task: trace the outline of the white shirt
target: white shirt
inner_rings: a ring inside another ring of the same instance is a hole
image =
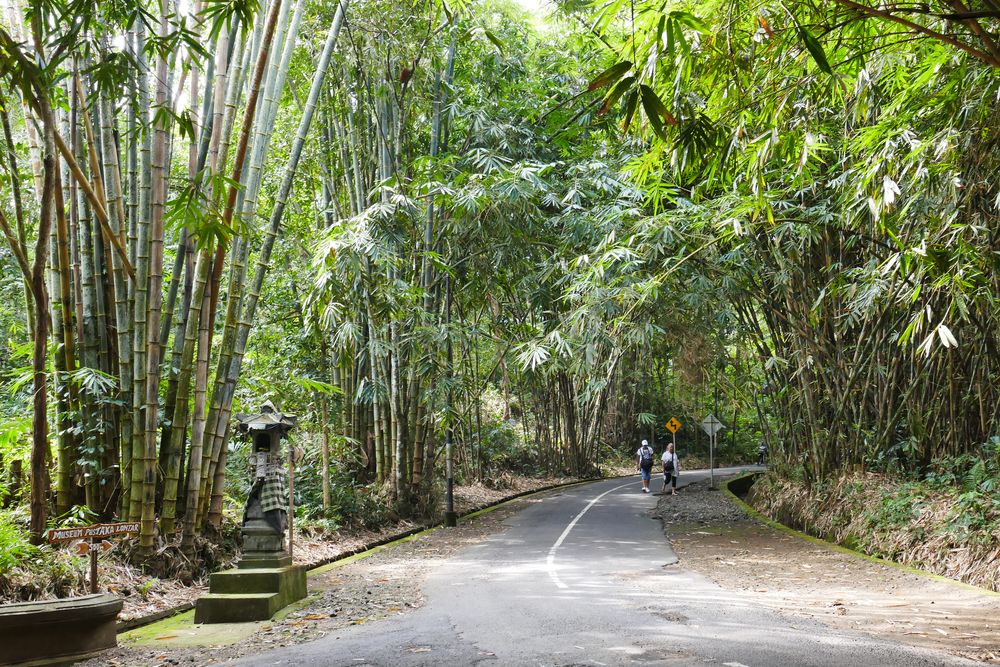
[[[672,458],[673,460],[674,468],[674,475],[679,475],[679,460],[675,452],[672,454],[666,450],[660,458],[665,467]]]
[[[646,446],[642,446],[638,449],[636,453],[637,457],[641,460],[643,457],[643,449],[648,450],[649,454],[649,458],[652,459],[655,453],[652,448],[647,445]]]

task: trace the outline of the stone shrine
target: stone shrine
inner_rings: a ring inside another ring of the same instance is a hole
[[[244,511],[241,533],[243,537],[243,555],[236,569],[214,573],[210,576],[210,593],[197,600],[195,623],[245,622],[270,619],[280,609],[306,596],[306,573],[304,567],[293,565],[291,557],[285,547],[285,531],[288,524],[287,471],[284,467],[280,443],[297,424],[296,416],[279,412],[271,402],[266,401],[257,415],[236,415],[236,431],[250,442],[251,450],[249,460],[254,479]]]

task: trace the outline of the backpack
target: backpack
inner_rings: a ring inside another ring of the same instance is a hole
[[[640,451],[640,462],[643,467],[650,466],[652,465],[653,451],[651,447],[647,446],[643,446]]]

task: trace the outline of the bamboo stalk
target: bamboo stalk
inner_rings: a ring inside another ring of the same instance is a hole
[[[251,325],[254,319],[263,281],[269,267],[271,253],[280,227],[286,202],[290,193],[307,134],[309,130],[329,63],[344,19],[347,3],[342,1],[338,7],[314,75],[309,97],[306,103],[282,182],[275,200],[267,233],[258,258],[254,276],[239,323],[234,350],[226,375],[226,382],[220,400],[220,412],[216,423],[224,425],[224,430],[216,426],[214,447],[218,447],[221,454],[231,411],[236,381],[239,376]],[[224,476],[214,476],[211,506],[209,513],[211,520],[220,515]]]

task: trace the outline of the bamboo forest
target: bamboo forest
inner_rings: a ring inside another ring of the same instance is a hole
[[[88,560],[53,539],[51,531],[95,524],[137,524],[101,562],[107,577],[191,587],[240,557],[241,524],[254,487],[254,415],[283,417],[280,463],[288,477],[289,524],[304,550],[355,534],[380,534],[431,526],[510,495],[565,482],[636,474],[636,448],[674,444],[686,470],[764,463],[754,494],[757,510],[821,537],[997,590],[1000,469],[1000,3],[984,0],[899,3],[870,0],[524,0],[5,0],[0,18],[0,491],[0,597],[5,603],[68,597],[88,591]],[[932,495],[948,502],[933,524],[921,524]],[[715,436],[700,425],[710,414],[725,427]]]

